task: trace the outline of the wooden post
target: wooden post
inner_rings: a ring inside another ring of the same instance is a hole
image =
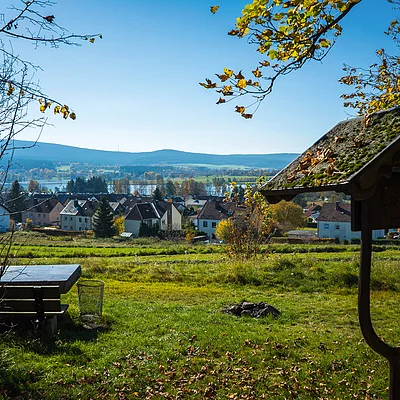
[[[370,309],[370,283],[372,252],[372,228],[369,220],[368,201],[361,202],[361,254],[358,293],[358,309],[360,326],[364,337],[367,343],[374,351],[383,356],[389,361],[390,369],[389,400],[400,400],[400,348],[391,347],[382,341],[377,335],[372,325]]]

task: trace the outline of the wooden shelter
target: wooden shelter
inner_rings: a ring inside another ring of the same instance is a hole
[[[295,195],[306,192],[326,191],[342,192],[351,195],[351,225],[353,231],[361,231],[361,257],[359,279],[358,305],[360,326],[365,339],[371,348],[389,360],[390,366],[390,377],[389,400],[400,400],[400,347],[392,347],[382,341],[376,333],[372,325],[370,307],[370,281],[372,250],[372,229],[400,228],[400,106],[384,111],[371,114],[363,118],[357,118],[344,121],[338,124],[283,170],[262,187],[260,191],[271,204],[283,200],[291,200]]]

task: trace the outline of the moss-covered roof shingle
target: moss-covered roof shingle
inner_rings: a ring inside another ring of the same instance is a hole
[[[392,109],[372,114],[368,116],[343,121],[338,124],[301,155],[267,183],[260,191],[267,197],[293,195],[307,191],[323,191],[328,190],[349,191],[351,181],[367,170],[380,167],[380,161],[387,152],[400,152],[400,106]]]

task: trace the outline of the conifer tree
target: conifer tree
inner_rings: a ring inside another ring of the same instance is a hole
[[[114,220],[113,211],[109,203],[105,197],[101,197],[97,210],[93,217],[93,230],[96,237],[104,238],[108,237],[112,237],[115,233]]]
[[[161,191],[159,187],[157,186],[154,191],[152,195],[153,199],[157,201],[161,201],[163,200],[163,196]]]
[[[21,212],[26,208],[25,199],[25,193],[22,187],[17,180],[13,181],[13,182],[7,197],[6,206],[12,214],[11,217],[17,222],[22,222],[22,216]]]

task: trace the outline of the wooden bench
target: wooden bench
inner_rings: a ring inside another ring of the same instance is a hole
[[[61,303],[59,286],[16,286],[4,284],[0,286],[0,319],[4,321],[19,322],[30,321],[34,322],[35,329],[48,327],[51,335],[55,334],[57,330],[57,316],[64,314],[69,305],[62,305]]]

